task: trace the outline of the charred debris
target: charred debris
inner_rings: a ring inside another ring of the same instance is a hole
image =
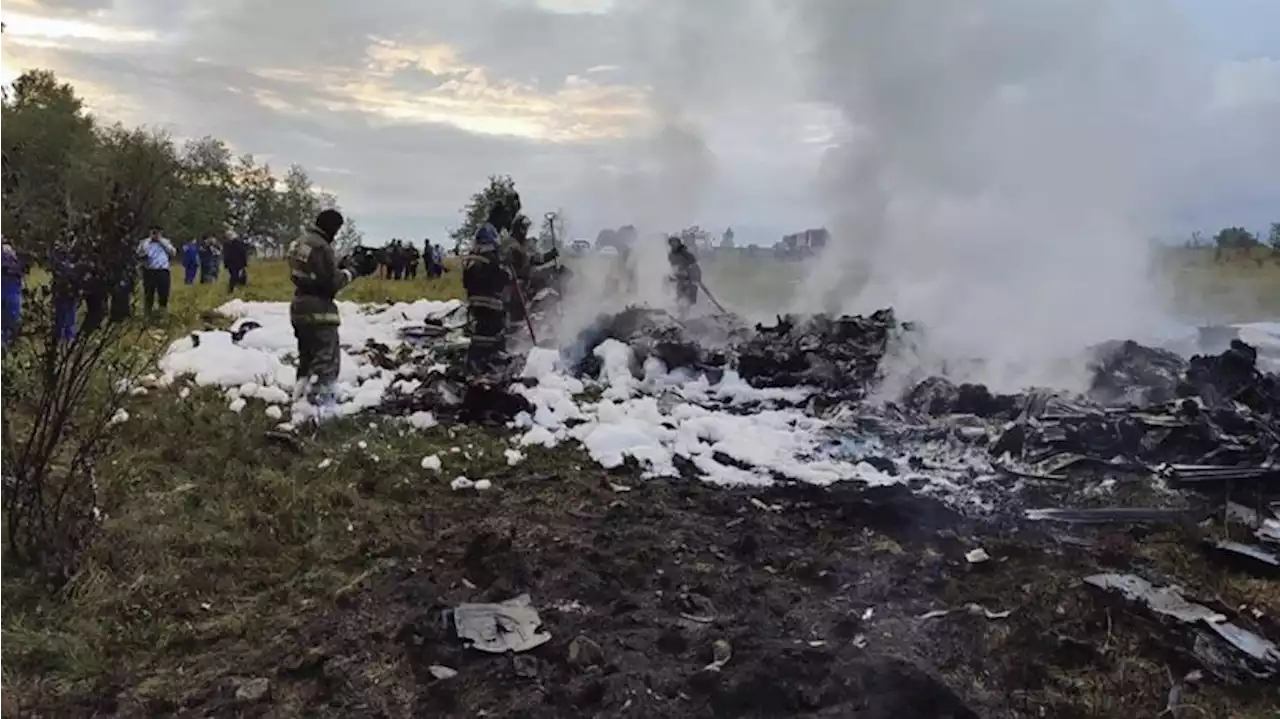
[[[1229,337],[1220,351],[1190,357],[1129,341],[1110,342],[1094,348],[1089,389],[1078,395],[1039,390],[1000,395],[979,384],[956,384],[943,377],[928,377],[912,386],[896,402],[875,404],[865,400],[881,378],[881,363],[897,342],[917,330],[887,309],[865,316],[779,316],[773,324],[750,326],[731,314],[680,319],[660,310],[631,308],[599,318],[562,351],[562,363],[587,379],[600,376],[601,361],[592,350],[611,338],[632,347],[637,375],[648,357],[718,382],[730,370],[756,388],[801,387],[815,390],[805,401],[808,410],[823,415],[853,410],[879,427],[915,428],[895,435],[904,442],[930,426],[929,437],[942,437],[985,455],[992,472],[1009,480],[1000,490],[1008,496],[1025,486],[1049,487],[1062,506],[1020,507],[1020,525],[1078,546],[1089,546],[1089,530],[1164,523],[1219,524],[1226,537],[1202,541],[1203,557],[1229,571],[1275,580],[1280,538],[1280,376],[1260,370],[1257,348]],[[1223,607],[1211,609],[1180,593],[1176,577],[1107,574],[1082,577],[1082,583],[1151,616],[1163,630],[1164,643],[1209,674],[1231,683],[1257,679],[1272,680],[1280,671],[1280,652],[1266,634],[1273,621]],[[414,396],[389,398],[393,411],[428,409],[449,416],[501,422],[527,407],[518,393],[499,393],[478,399],[468,396],[456,345],[441,343],[458,324],[456,319],[413,331],[433,346],[431,364]],[[1151,506],[1124,506],[1127,501],[1090,491],[1119,479],[1146,487]],[[519,352],[505,378],[526,385],[536,380],[519,377]]]

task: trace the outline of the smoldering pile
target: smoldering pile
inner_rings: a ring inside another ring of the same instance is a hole
[[[1123,340],[1094,347],[1091,388],[1079,395],[1033,389],[1017,394],[998,394],[979,384],[956,384],[943,377],[929,377],[909,388],[898,400],[871,408],[865,398],[881,379],[882,363],[892,346],[918,331],[886,308],[867,316],[779,316],[774,324],[750,327],[735,315],[722,314],[680,319],[662,310],[634,307],[615,314],[601,316],[560,352],[564,366],[587,380],[601,377],[601,360],[595,350],[608,339],[628,345],[634,351],[633,373],[640,378],[647,360],[656,360],[668,371],[682,370],[716,384],[730,370],[754,388],[809,388],[805,410],[823,415],[847,409],[920,423],[943,423],[964,417],[990,426],[989,451],[1005,468],[1035,476],[1043,463],[1065,454],[1114,464],[1248,466],[1273,475],[1280,466],[1280,378],[1260,369],[1257,349],[1236,338],[1222,352],[1185,358],[1174,352]],[[431,339],[431,362],[419,364],[419,392],[390,398],[383,409],[451,411],[459,407],[464,393],[460,343],[441,342],[458,324],[430,326],[412,334]],[[536,384],[536,380],[520,377],[521,355],[516,352],[505,377],[514,383]],[[970,440],[984,441],[984,433],[970,433]],[[518,400],[508,410],[523,409]]]
[[[966,445],[969,452],[985,450],[996,502],[1017,505],[1017,485],[1051,485],[1040,497],[1055,496],[1062,506],[1026,509],[1025,518],[1088,525],[1201,521],[1222,511],[1252,531],[1253,542],[1207,541],[1211,554],[1259,576],[1280,577],[1280,519],[1275,510],[1280,491],[1280,375],[1259,369],[1259,349],[1235,338],[1222,351],[1190,356],[1125,340],[1092,347],[1091,386],[1081,395],[1034,389],[1016,394],[999,394],[980,384],[956,384],[942,377],[929,377],[909,388],[897,401],[875,406],[864,399],[880,380],[883,363],[894,342],[904,340],[913,328],[897,322],[890,309],[865,317],[779,317],[776,324],[747,331],[729,317],[712,326],[710,344],[697,341],[707,326],[694,328],[653,312],[600,321],[588,339],[615,338],[666,364],[722,375],[732,369],[755,388],[810,387],[816,390],[806,401],[808,411],[854,416],[847,425],[865,448],[869,434],[890,454],[912,453],[908,465],[936,472],[943,468],[917,451],[923,444]],[[1274,678],[1280,671],[1280,649],[1243,614],[1235,619],[1204,610],[1213,617],[1201,628],[1170,627],[1165,639],[1208,672],[1227,682]],[[1086,577],[1085,584],[1150,606],[1158,616],[1169,592],[1134,574],[1103,574]],[[1098,489],[1115,485],[1120,476],[1140,488],[1130,496],[1105,499]],[[1159,506],[1131,506],[1144,488],[1162,492]],[[1245,499],[1246,505],[1230,501],[1232,490]],[[1091,543],[1087,535],[1073,535],[1072,542]],[[891,472],[897,463],[880,456]]]
[[[737,316],[728,314],[707,315],[681,321],[664,311],[644,308],[629,308],[620,314],[603,316],[580,334],[573,354],[580,359],[574,363],[580,374],[595,375],[600,367],[590,351],[607,339],[615,339],[631,346],[641,361],[652,356],[669,368],[705,372],[713,383],[719,380],[726,369],[734,369],[743,380],[758,388],[808,387],[819,391],[825,405],[861,401],[877,380],[880,363],[895,335],[912,330],[910,324],[899,324],[890,308],[867,316],[779,315],[773,325],[756,324],[752,329]]]

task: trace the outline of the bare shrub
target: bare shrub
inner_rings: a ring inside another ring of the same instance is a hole
[[[164,343],[126,316],[94,316],[94,302],[123,291],[126,302],[136,263],[135,244],[164,206],[163,183],[172,171],[161,137],[114,129],[102,133],[100,149],[78,186],[64,187],[64,208],[52,228],[22,236],[28,256],[48,269],[51,280],[25,290],[20,330],[6,349],[3,365],[3,503],[8,559],[44,573],[55,583],[68,580],[102,519],[97,502],[96,465],[112,452],[112,428],[129,392],[154,364]],[[83,299],[88,304],[75,334],[60,331],[59,310],[78,307]]]

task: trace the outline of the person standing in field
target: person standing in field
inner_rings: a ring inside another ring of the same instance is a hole
[[[227,230],[226,235],[227,239],[224,248],[224,264],[228,272],[229,277],[228,290],[233,293],[239,287],[247,285],[248,246],[246,242],[235,234],[232,230]]]
[[[428,266],[428,277],[433,279],[438,278],[443,274],[443,250],[440,244],[433,244],[428,241],[426,245],[429,257]]]
[[[21,318],[21,309],[23,285],[23,267],[14,247],[6,241],[3,245],[3,312],[2,321],[3,345],[7,346],[16,335]]]
[[[170,263],[176,252],[171,242],[161,234],[161,227],[155,226],[151,229],[150,235],[139,244],[138,253],[143,259],[143,279],[144,311],[149,316],[153,314],[154,307],[158,304],[161,313],[167,311],[171,287],[171,278]]]
[[[298,344],[298,367],[294,395],[295,400],[305,397],[314,405],[324,408],[336,402],[336,383],[340,370],[339,313],[335,298],[337,294],[356,277],[375,273],[377,269],[376,259],[371,255],[367,265],[357,268],[338,262],[332,244],[345,219],[336,209],[326,209],[318,215],[313,226],[291,243],[287,257],[295,293],[290,305],[290,318]]]
[[[216,234],[211,234],[209,238],[211,265],[211,282],[216,282],[220,276],[222,265],[222,243]]]
[[[406,271],[406,279],[417,279],[421,257],[421,253],[415,245],[407,244],[406,247],[407,258]]]
[[[206,284],[214,281],[215,276],[216,260],[214,255],[212,238],[206,237],[198,241],[199,279],[200,284]]]
[[[69,342],[75,338],[76,330],[76,315],[79,302],[80,282],[80,267],[74,259],[68,240],[56,241],[50,251],[49,267],[51,276],[50,280],[53,308],[53,337],[60,342]]]
[[[184,284],[191,285],[195,283],[200,267],[200,246],[196,240],[192,239],[183,244],[181,252],[181,259],[184,272]]]

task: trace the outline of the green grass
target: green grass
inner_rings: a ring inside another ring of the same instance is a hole
[[[463,546],[479,521],[515,521],[483,514],[489,496],[451,492],[447,483],[455,476],[494,477],[503,502],[542,502],[561,514],[582,508],[563,501],[559,487],[607,485],[607,477],[576,449],[534,450],[518,468],[507,468],[501,453],[507,445],[503,434],[463,426],[414,432],[390,420],[349,419],[325,427],[306,441],[301,455],[264,442],[263,432],[275,425],[254,402],[241,414],[229,413],[222,394],[198,387],[184,400],[177,386],[128,400],[132,419],[119,427],[119,452],[98,470],[106,521],[72,584],[52,594],[6,563],[3,593],[4,715],[177,714],[188,700],[199,705],[226,676],[292,669],[266,666],[269,648],[295,641],[297,652],[310,651],[298,637],[305,628],[371,602],[376,617],[380,575],[418,566],[426,582],[451,545]],[[1280,263],[1217,262],[1194,253],[1170,265],[1185,303],[1220,302],[1251,309],[1259,316],[1280,317]],[[456,267],[439,280],[358,279],[340,298],[363,303],[460,297],[460,273]],[[177,331],[209,323],[211,311],[229,298],[225,284],[184,286],[175,272],[170,328]],[[743,291],[758,301],[757,287],[778,287],[775,265],[716,264],[707,273],[731,305]],[[250,267],[250,285],[234,295],[247,300],[285,300],[293,294],[283,262],[261,262]],[[366,657],[358,670],[373,685],[406,686],[415,682],[395,656]],[[1050,688],[1111,686],[1110,670],[1085,668]],[[1214,588],[1232,605],[1259,591],[1257,585],[1218,582]],[[1161,543],[1147,559],[1180,570],[1183,555]],[[296,715],[305,698],[276,695],[277,716]],[[421,457],[438,452],[446,465],[439,475],[420,468]],[[607,488],[592,511],[613,512],[617,498]],[[1160,681],[1163,668],[1143,665],[1142,682]],[[1066,706],[1089,705],[1095,698],[1074,699],[1068,694],[1053,700]],[[1014,648],[997,637],[984,639],[992,651]],[[345,621],[375,621],[358,612]],[[1037,582],[1030,567],[1020,581]],[[1054,622],[1050,606],[1040,619]],[[422,612],[435,599],[424,594]]]
[[[1261,250],[1244,255],[1234,255],[1225,261],[1215,261],[1213,250],[1193,249],[1172,250],[1163,260],[1161,270],[1171,283],[1173,308],[1188,317],[1224,315],[1236,321],[1277,320],[1280,316],[1280,255]]]
[[[253,301],[284,301],[292,297],[293,291],[287,264],[282,261],[266,261],[253,264],[249,270],[249,286],[238,289],[234,295],[228,292],[225,272],[218,283],[183,285],[180,267],[174,270],[170,311],[179,325],[193,326],[207,313],[233,297]],[[448,272],[436,279],[427,279],[423,273],[413,280],[389,280],[376,276],[358,278],[340,293],[339,300],[363,303],[408,302],[420,299],[441,300],[462,297],[461,272],[455,263],[450,263]]]

